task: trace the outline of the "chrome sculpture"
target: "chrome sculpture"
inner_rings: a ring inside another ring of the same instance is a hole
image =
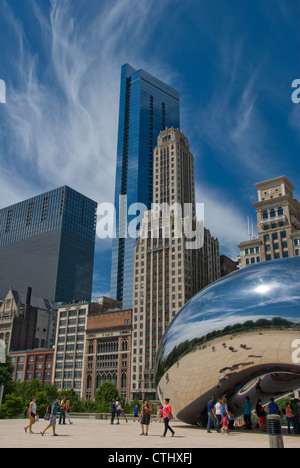
[[[243,404],[245,396],[249,396],[254,409],[259,398],[265,405],[271,397],[277,399],[286,394],[300,389],[300,257],[262,263],[233,273],[210,285],[193,297],[171,322],[161,342],[156,361],[156,375],[157,391],[160,399],[171,398],[173,412],[179,420],[191,424],[201,423],[206,418],[206,405],[211,396],[215,397],[226,396],[233,413],[236,418],[243,414]]]

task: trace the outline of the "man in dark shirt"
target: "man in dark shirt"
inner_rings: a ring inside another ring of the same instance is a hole
[[[116,411],[116,404],[115,400],[112,400],[111,405],[111,424],[114,424],[114,422]]]
[[[211,433],[210,429],[211,425],[211,421],[212,422],[217,432],[219,432],[218,422],[215,416],[214,403],[214,397],[212,396],[209,401],[207,405],[208,422],[207,427],[207,432],[210,433]]]
[[[279,408],[277,404],[274,402],[274,398],[270,398],[270,403],[268,404],[267,411],[269,415],[277,415],[278,413]]]

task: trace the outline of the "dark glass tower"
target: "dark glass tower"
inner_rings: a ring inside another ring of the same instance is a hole
[[[91,301],[94,258],[96,223],[96,213],[97,203],[66,186],[0,210],[0,298],[4,298],[11,286],[20,292],[26,292],[28,287],[32,287],[34,296],[44,298],[58,302],[68,303],[74,300]]]
[[[179,92],[142,70],[136,70],[127,64],[122,67],[121,80],[119,122],[116,177],[115,196],[116,220],[116,237],[113,241],[112,256],[111,285],[111,297],[122,301],[123,308],[131,308],[133,296],[134,252],[135,240],[127,234],[127,226],[139,213],[120,218],[120,196],[127,196],[127,202],[123,199],[124,214],[128,213],[128,208],[137,203],[141,203],[149,209],[153,199],[153,151],[156,145],[159,133],[167,127],[180,128]]]

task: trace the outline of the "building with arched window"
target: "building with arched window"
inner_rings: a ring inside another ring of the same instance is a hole
[[[258,201],[252,205],[256,208],[258,238],[252,239],[241,243],[239,246],[241,253],[241,268],[258,263],[283,258],[295,257],[300,255],[300,203],[293,197],[294,187],[286,177],[282,176],[277,178],[261,182],[255,185],[258,191]]]
[[[130,372],[131,350],[132,310],[130,309],[125,310],[116,309],[88,314],[87,320],[86,343],[86,357],[84,379],[84,389],[83,394],[85,398],[92,399],[95,397],[97,391],[104,382],[111,382],[117,386],[120,396],[129,399],[130,393]]]

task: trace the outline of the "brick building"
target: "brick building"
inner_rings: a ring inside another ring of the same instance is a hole
[[[94,398],[98,389],[105,382],[113,382],[117,387],[120,395],[128,399],[130,394],[130,372],[131,350],[132,310],[109,310],[99,311],[95,310],[90,312],[87,318],[85,366],[83,394],[85,398],[92,399]]]

